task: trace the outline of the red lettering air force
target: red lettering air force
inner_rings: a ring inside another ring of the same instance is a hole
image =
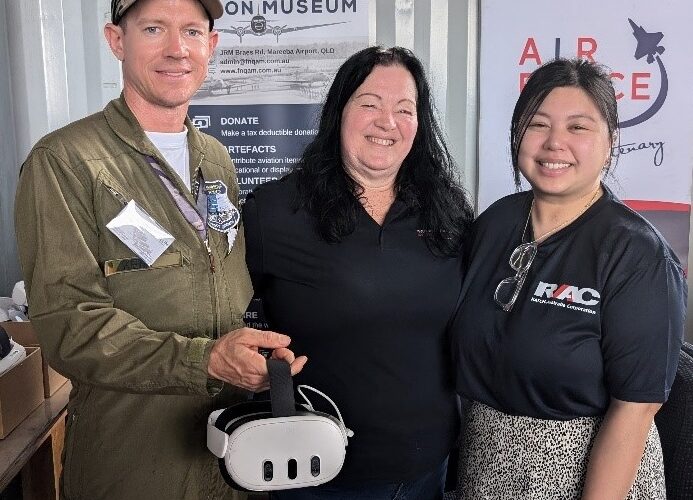
[[[651,97],[648,91],[650,86],[649,81],[651,77],[651,72],[634,72],[627,76],[621,72],[613,71],[611,74],[612,79],[623,82],[627,79],[630,86],[627,90],[631,100],[649,100]],[[521,67],[530,62],[540,66],[543,62],[540,52],[534,37],[528,37],[525,43],[519,61]],[[575,57],[587,59],[591,61],[595,61],[594,56],[597,50],[598,46],[597,40],[593,37],[577,37]],[[521,92],[532,71],[519,73],[519,89]],[[561,38],[555,38],[554,47],[554,57],[561,57]],[[616,90],[616,100],[621,99],[627,95],[624,91]],[[619,87],[620,83],[614,82],[614,87]]]

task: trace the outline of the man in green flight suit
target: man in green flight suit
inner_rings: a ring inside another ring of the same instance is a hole
[[[287,336],[244,328],[243,315],[252,292],[244,258],[244,240],[237,209],[239,192],[234,167],[223,145],[197,130],[186,116],[190,100],[205,79],[208,63],[219,38],[212,25],[223,13],[221,0],[112,0],[112,20],[103,30],[114,55],[123,63],[123,94],[99,112],[47,135],[36,144],[21,169],[15,212],[18,248],[29,299],[30,316],[51,365],[70,378],[74,387],[69,400],[61,495],[67,499],[216,499],[241,497],[223,482],[215,458],[205,447],[206,418],[211,411],[248,398],[249,392],[265,389],[268,383],[264,358],[257,352],[259,347],[274,349],[273,356],[290,362],[294,374],[301,370],[307,358],[293,356]]]

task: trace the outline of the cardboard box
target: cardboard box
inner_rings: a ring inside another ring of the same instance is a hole
[[[42,363],[40,348],[36,347],[26,347],[27,356],[23,361],[0,376],[0,439],[4,438],[34,410],[44,399],[43,394],[43,386]]]
[[[2,326],[13,339],[25,347],[39,347],[38,339],[30,322],[2,322]],[[66,383],[68,379],[50,367],[42,352],[42,366],[43,376],[44,398],[50,398],[60,387]]]

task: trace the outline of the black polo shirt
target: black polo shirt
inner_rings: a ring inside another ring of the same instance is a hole
[[[500,280],[516,274],[509,265],[510,254],[520,243],[532,200],[531,192],[512,195],[497,201],[475,221],[468,273],[453,328],[453,351],[457,359],[457,387],[460,394],[509,414],[559,420],[604,414],[612,397],[631,402],[665,402],[674,378],[685,324],[687,285],[679,262],[660,234],[646,221],[619,201],[605,186],[604,195],[579,218],[541,243],[524,285],[511,311],[506,313],[494,302],[494,292]]]
[[[303,210],[295,212],[291,207],[296,191],[294,175],[263,185],[249,195],[243,210],[247,247],[247,261],[256,294],[263,299],[265,314],[271,329],[292,336],[291,350],[308,356],[308,363],[295,380],[295,384],[308,384],[324,392],[335,401],[355,436],[349,440],[344,468],[335,482],[358,485],[367,480],[398,481],[417,477],[440,465],[449,452],[458,432],[458,413],[446,327],[454,311],[461,287],[461,258],[436,258],[427,247],[416,215],[409,213],[401,201],[395,200],[381,228],[364,210],[359,215],[355,231],[337,244],[326,243],[315,231],[313,218]],[[334,413],[328,406],[320,405],[321,409]]]

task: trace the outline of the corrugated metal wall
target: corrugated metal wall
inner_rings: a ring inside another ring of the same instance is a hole
[[[472,196],[476,193],[476,177],[477,71],[477,42],[478,4],[476,0],[466,1],[452,0],[372,0],[370,14],[371,32],[371,42],[387,46],[398,45],[412,49],[422,61],[428,72],[440,118],[448,133],[449,145],[460,166],[463,181]]]
[[[14,197],[14,192],[17,158],[10,75],[8,70],[9,64],[8,34],[5,28],[7,24],[6,20],[7,16],[5,0],[0,0],[0,135],[0,296],[7,294],[12,290],[8,287],[18,279],[19,273],[16,263],[16,250],[13,236],[12,213],[12,204]]]

